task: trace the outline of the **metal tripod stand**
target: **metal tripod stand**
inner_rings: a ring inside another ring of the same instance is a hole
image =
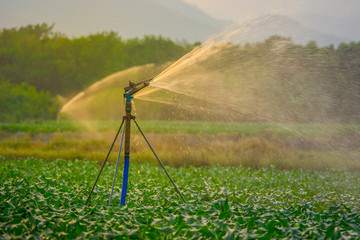
[[[115,137],[104,161],[98,175],[90,192],[86,201],[85,205],[87,205],[89,201],[98,180],[107,161],[111,151],[113,147],[124,124],[125,124],[122,135],[115,173],[110,197],[109,204],[111,204],[116,177],[117,172],[124,138],[125,135],[124,154],[124,164],[123,179],[121,196],[120,205],[125,206],[127,189],[129,168],[130,150],[130,134],[131,120],[133,120],[139,131],[147,143],[153,153],[166,174],[176,190],[180,196],[184,203],[186,202],[183,196],[173,180],[172,179],[162,163],[148,140],[139,126],[133,115],[131,114],[132,110],[132,101],[133,95],[137,92],[150,84],[151,79],[138,83],[134,83],[130,82],[128,86],[124,88],[125,92],[124,95],[125,101],[125,111],[126,113],[117,132]]]

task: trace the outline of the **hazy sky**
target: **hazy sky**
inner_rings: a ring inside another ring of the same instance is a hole
[[[237,22],[252,19],[263,15],[272,14],[282,14],[291,15],[306,12],[318,13],[326,15],[343,15],[341,16],[350,15],[358,15],[360,11],[360,0],[182,0],[196,6],[213,16],[222,19],[231,20]]]
[[[360,37],[360,0],[106,0],[102,1],[96,0],[0,0],[0,27],[11,27],[44,22],[49,23],[55,23],[55,30],[66,33],[70,36],[84,35],[101,31],[115,30],[122,36],[127,38],[147,34],[163,35],[178,39],[186,38],[192,41],[203,39],[195,35],[201,32],[212,33],[215,22],[221,22],[210,18],[201,12],[183,3],[188,3],[216,18],[241,23],[271,14],[277,14],[289,16],[308,28],[348,40],[359,41]],[[199,30],[191,31],[191,27],[195,26],[195,22],[200,23]]]

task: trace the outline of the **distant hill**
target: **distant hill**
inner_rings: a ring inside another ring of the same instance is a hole
[[[217,19],[211,16],[194,6],[187,3],[183,0],[106,0],[102,1],[92,0],[18,0],[14,1],[0,0],[0,28],[16,27],[41,23],[55,24],[55,30],[73,37],[106,31],[114,31],[124,38],[141,37],[145,35],[160,35],[176,40],[186,40],[190,42],[207,40],[210,36],[220,33],[223,29],[232,24],[231,22]],[[359,11],[360,5],[359,0],[336,1],[318,0],[306,2],[302,1],[301,7],[291,12],[283,12],[284,16],[275,15],[263,17],[258,17],[260,13],[253,10],[254,19],[247,22],[238,23],[235,28],[241,28],[237,38],[239,43],[262,41],[268,37],[275,34],[292,37],[295,42],[303,44],[311,40],[315,40],[321,45],[337,44],[341,42],[360,41],[360,28],[356,28],[360,23]]]
[[[227,28],[224,33],[219,35],[219,39],[225,38],[234,43],[238,43],[242,44],[259,42],[263,41],[271,36],[278,35],[284,37],[290,37],[295,43],[304,45],[310,41],[314,40],[321,46],[327,46],[334,43],[336,45],[342,42],[349,42],[347,39],[328,34],[323,33],[313,29],[306,27],[299,22],[289,16],[273,15],[269,15],[241,24],[235,24]]]
[[[315,1],[299,1],[302,6],[295,10],[291,16],[305,26],[322,32],[327,33],[356,42],[360,40],[360,0],[317,0]]]
[[[103,1],[91,0],[84,1],[62,0],[61,1],[35,0],[2,1],[0,3],[0,27],[7,27],[20,26],[45,22],[50,24],[55,23],[55,30],[59,31],[71,36],[87,35],[91,33],[106,31],[117,31],[123,38],[140,37],[144,35],[160,35],[174,39],[181,40],[185,39],[191,42],[198,41],[203,41],[213,34],[220,32],[222,28],[230,24],[230,22],[218,20],[208,15],[195,7],[180,0],[107,0]]]
[[[305,12],[293,17],[298,21],[301,22],[304,26],[315,29],[318,29],[325,33],[329,33],[335,36],[340,36],[345,39],[349,39],[348,42],[352,41],[356,42],[360,40],[360,28],[356,26],[360,26],[360,12],[355,15],[349,15],[345,16],[341,15],[329,15],[317,13]]]

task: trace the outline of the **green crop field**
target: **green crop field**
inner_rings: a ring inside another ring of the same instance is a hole
[[[167,22],[175,28],[184,15],[181,31],[192,19],[210,26],[213,38],[189,44],[186,39],[178,41],[159,35],[128,39],[120,33],[109,31],[69,38],[46,23],[0,29],[0,240],[17,239],[268,239],[360,239],[360,66],[360,42],[339,42],[342,38],[334,35],[335,44],[327,45],[331,37],[322,34],[322,28],[308,30],[299,19],[277,16],[261,17],[247,23],[225,26],[229,21],[215,22],[212,17],[180,0],[166,1],[152,1],[146,1],[147,9],[157,8],[157,17],[175,15]],[[302,32],[300,40],[290,35],[268,36],[262,40],[242,42],[247,39],[258,39],[259,30],[290,25],[293,33]],[[130,161],[128,193],[125,206],[121,200],[122,178],[127,179],[127,171],[122,162],[116,166],[116,159]],[[113,202],[109,204],[114,171],[119,166]],[[166,174],[165,166],[186,200],[178,193]],[[99,171],[105,167],[96,187],[92,188]],[[29,4],[28,9],[39,7],[46,12],[46,6]],[[19,16],[30,16],[24,8]],[[314,4],[310,4],[301,7],[304,11]],[[216,33],[221,24],[225,30]],[[94,190],[88,205],[88,194]],[[138,17],[130,12],[132,20]]]
[[[96,121],[76,122],[68,121],[48,121],[37,123],[0,123],[0,239],[72,239],[76,238],[97,239],[109,238],[128,239],[271,239],[285,238],[306,239],[360,239],[360,164],[359,160],[360,128],[358,124],[299,124],[187,121],[139,121],[140,125],[173,178],[183,193],[187,203],[182,202],[136,129],[132,128],[130,173],[127,203],[125,207],[120,206],[122,165],[119,170],[113,203],[109,207],[109,199],[119,143],[114,147],[88,206],[84,204],[118,127],[120,121]]]
[[[297,135],[306,136],[313,136],[338,133],[345,134],[351,132],[356,134],[360,134],[360,124],[319,123],[278,123],[234,122],[191,121],[171,121],[149,120],[138,120],[144,132],[165,134],[178,133],[201,134],[219,134],[217,133],[232,134],[253,135],[257,134],[297,136]],[[122,121],[79,121],[63,120],[59,122],[52,120],[35,123],[30,122],[16,123],[0,123],[0,132],[7,133],[26,132],[34,134],[39,133],[51,133],[59,131],[83,132],[94,131],[102,131],[117,130]]]
[[[108,205],[114,165],[107,165],[96,187],[89,206],[83,205],[99,169],[99,164],[89,161],[72,161],[58,160],[50,162],[34,159],[2,160],[0,168],[0,239],[7,239],[65,239],[84,238],[95,239],[110,238],[127,239],[131,238],[150,239],[167,239],[171,238],[186,239],[271,239],[282,238],[323,239],[358,239],[360,235],[360,172],[330,171],[279,170],[273,167],[256,170],[242,167],[222,167],[215,165],[202,168],[168,168],[169,172],[182,191],[187,203],[183,204],[167,178],[160,168],[147,164],[131,164],[127,205],[123,207],[119,205],[122,172],[119,168],[118,180],[115,189],[115,198],[111,206]]]

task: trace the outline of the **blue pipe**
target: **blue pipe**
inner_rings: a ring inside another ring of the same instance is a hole
[[[122,187],[121,198],[120,205],[125,206],[126,197],[128,181],[129,165],[129,157],[124,156],[124,165],[123,182]]]

